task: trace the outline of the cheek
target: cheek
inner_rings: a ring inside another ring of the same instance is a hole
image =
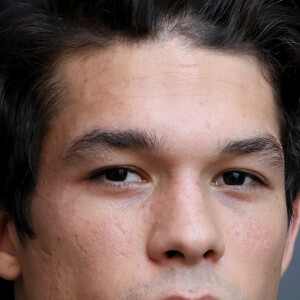
[[[135,252],[138,242],[138,238],[142,236],[139,232],[140,228],[137,224],[144,224],[134,216],[140,215],[136,212],[121,210],[114,210],[112,206],[100,204],[98,199],[88,199],[84,201],[77,199],[80,204],[76,204],[72,201],[68,201],[61,205],[52,205],[49,211],[46,219],[40,219],[36,227],[41,234],[39,240],[39,247],[52,254],[53,258],[67,265],[82,268],[81,272],[87,270],[95,275],[95,273],[102,273],[120,267],[120,264],[127,261],[132,257],[131,253]]]
[[[264,290],[266,294],[268,289],[272,291],[280,279],[281,263],[285,245],[286,237],[286,218],[282,211],[272,214],[264,214],[260,211],[253,214],[252,215],[234,222],[227,232],[228,241],[227,243],[230,247],[227,252],[231,259],[227,261],[235,262],[227,268],[232,271],[232,276],[235,276],[236,281],[253,295],[254,299],[260,299],[261,295],[257,294]]]
[[[274,255],[283,253],[284,245],[284,233],[280,228],[283,224],[278,224],[273,223],[269,224],[267,222],[260,220],[256,219],[254,220],[248,220],[246,222],[235,224],[231,231],[231,239],[235,241],[231,244],[235,245],[241,260],[250,263],[255,260],[259,260],[265,263],[270,259],[274,259]]]
[[[136,210],[115,210],[108,206],[98,205],[100,203],[87,200],[76,205],[70,201],[63,205],[52,205],[51,209],[47,211],[47,217],[38,219],[35,223],[38,236],[34,243],[32,254],[29,260],[34,263],[27,267],[36,277],[35,284],[46,287],[53,286],[58,290],[71,289],[83,299],[92,294],[107,293],[106,298],[110,298],[127,282],[134,279],[135,274],[131,271],[138,268],[137,262],[145,261],[145,256],[141,245],[145,244],[140,240],[144,238],[143,229],[143,216]],[[48,278],[42,274],[51,274],[52,284]],[[81,278],[85,278],[84,283]]]

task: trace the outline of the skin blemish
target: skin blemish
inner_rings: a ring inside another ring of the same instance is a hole
[[[104,92],[105,97],[106,96],[112,96],[113,94],[111,91],[107,90]],[[121,105],[122,102],[118,103]]]
[[[211,125],[209,121],[207,119],[205,123],[205,124],[207,128],[207,129],[211,129]]]

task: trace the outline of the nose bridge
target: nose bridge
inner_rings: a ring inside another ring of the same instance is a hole
[[[170,260],[170,258],[180,257],[181,261],[188,264],[195,263],[204,258],[211,257],[217,258],[223,253],[224,247],[217,223],[216,212],[213,201],[210,197],[209,193],[209,189],[202,188],[197,180],[190,176],[182,180],[176,180],[162,193],[157,200],[159,203],[156,215],[157,219],[154,225],[149,241],[148,248],[150,256],[157,261],[161,261]]]
[[[207,222],[206,218],[208,218],[209,210],[209,203],[205,202],[205,198],[207,198],[207,195],[205,195],[205,190],[200,188],[200,184],[199,186],[198,183],[193,184],[186,180],[179,183],[179,181],[175,182],[176,187],[167,191],[162,198],[164,198],[160,200],[163,201],[162,209],[158,212],[158,217],[164,227],[169,228],[169,230],[173,229],[173,225],[180,226],[177,230],[188,230],[187,234],[192,231],[191,225],[198,223],[198,224]]]

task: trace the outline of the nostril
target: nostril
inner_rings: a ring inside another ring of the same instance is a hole
[[[176,250],[170,250],[166,252],[166,256],[169,258],[172,258],[176,256],[180,257],[184,257],[184,255],[180,252]]]
[[[208,250],[204,255],[205,258],[207,258],[212,255],[213,255],[213,251],[212,250]]]

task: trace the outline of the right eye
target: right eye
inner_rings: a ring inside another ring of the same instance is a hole
[[[136,172],[128,168],[122,167],[115,167],[111,168],[108,168],[94,173],[90,178],[91,179],[104,180],[109,182],[122,183],[139,183],[144,181],[144,179]]]

